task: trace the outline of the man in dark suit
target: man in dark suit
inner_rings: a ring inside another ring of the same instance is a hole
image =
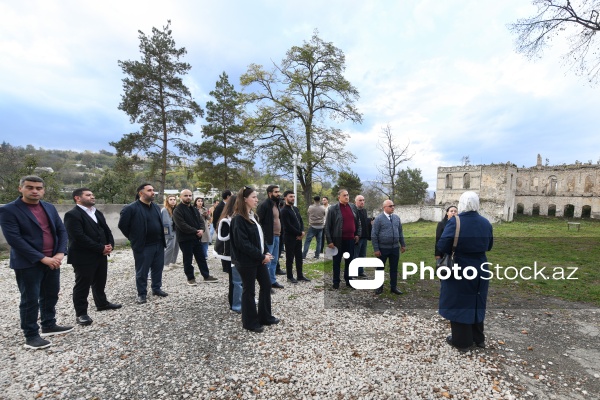
[[[120,304],[109,303],[105,293],[108,266],[107,259],[113,249],[114,239],[111,231],[106,222],[104,215],[95,208],[95,198],[91,190],[86,188],[80,188],[73,191],[72,197],[77,205],[65,214],[64,221],[68,235],[69,241],[67,262],[73,265],[75,276],[75,284],[73,290],[73,301],[76,314],[76,322],[80,325],[90,325],[93,321],[88,314],[88,296],[91,285],[93,298],[98,311],[122,308]]]
[[[212,215],[212,223],[213,227],[216,231],[220,217],[228,200],[232,195],[232,192],[227,189],[222,192],[222,200],[215,208]]]
[[[288,282],[295,284],[299,281],[311,281],[303,275],[302,239],[305,235],[303,221],[298,208],[294,206],[295,198],[295,193],[291,190],[286,190],[283,194],[285,205],[281,210],[281,224],[285,232],[286,266],[286,270]],[[293,278],[293,266],[294,258],[296,263],[297,279]]]
[[[21,178],[18,190],[22,196],[0,208],[0,223],[5,238],[10,247],[10,268],[14,269],[17,283],[21,294],[20,309],[21,328],[26,339],[25,348],[42,349],[51,346],[51,342],[40,337],[72,332],[72,326],[60,326],[56,324],[56,306],[60,289],[60,268],[67,246],[67,232],[54,206],[41,200],[45,192],[44,182],[40,177],[31,175]],[[42,334],[39,333],[40,327],[37,322],[39,312],[41,319]]]
[[[166,246],[166,242],[160,209],[154,202],[155,194],[153,186],[148,183],[143,183],[138,187],[136,196],[137,200],[124,207],[121,212],[118,227],[126,238],[130,241],[134,256],[136,276],[136,287],[138,295],[136,301],[139,305],[147,302],[148,273],[151,272],[152,292],[155,296],[165,297],[169,295],[162,290],[162,274],[164,266],[164,250]]]

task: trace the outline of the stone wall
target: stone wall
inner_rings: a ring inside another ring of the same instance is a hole
[[[443,215],[445,209],[435,206],[418,206],[407,205],[403,206],[395,206],[395,212],[400,218],[403,223],[409,223],[418,221],[420,219],[428,221],[439,221],[442,219]]]

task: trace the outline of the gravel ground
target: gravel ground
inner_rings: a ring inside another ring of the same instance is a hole
[[[507,365],[505,352],[488,326],[488,349],[460,353],[444,343],[450,326],[432,310],[410,311],[386,307],[376,310],[365,308],[324,307],[325,299],[337,298],[342,305],[346,296],[359,296],[376,301],[370,293],[345,290],[332,292],[324,288],[323,279],[292,285],[280,279],[286,288],[273,294],[273,314],[282,320],[279,325],[267,327],[262,335],[242,330],[240,316],[229,311],[227,303],[227,277],[217,260],[210,259],[211,273],[221,279],[216,283],[200,283],[195,287],[187,286],[182,267],[165,270],[162,288],[170,294],[165,298],[149,297],[146,305],[136,305],[132,251],[125,249],[116,251],[110,262],[107,294],[110,301],[124,304],[121,310],[98,312],[91,306],[89,314],[95,323],[88,327],[77,326],[71,334],[52,337],[53,346],[45,350],[26,350],[19,326],[18,306],[19,296],[13,273],[6,260],[0,262],[0,399],[60,398],[75,399],[255,399],[387,399],[412,398],[499,399],[561,397],[590,396],[583,389],[556,387],[546,383],[537,386],[538,377],[528,377],[528,371]],[[61,292],[57,310],[58,324],[75,324],[71,297],[74,275],[70,266],[63,266]]]

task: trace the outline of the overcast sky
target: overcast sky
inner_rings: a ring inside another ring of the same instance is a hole
[[[462,157],[468,154],[473,164],[508,162],[527,167],[535,165],[538,152],[553,165],[600,159],[600,137],[597,133],[600,90],[573,74],[561,59],[561,41],[540,60],[531,61],[515,53],[513,38],[505,25],[536,11],[527,0],[312,1],[229,0],[213,1],[115,1],[89,2],[62,0],[0,1],[0,139],[13,144],[58,149],[115,151],[108,143],[135,129],[124,112],[117,109],[122,91],[122,72],[116,60],[139,60],[138,29],[150,35],[153,26],[160,28],[170,19],[176,45],[187,49],[185,60],[193,66],[185,81],[203,108],[221,72],[225,71],[239,91],[239,77],[252,62],[269,68],[273,61],[280,62],[289,48],[309,40],[315,28],[323,40],[331,42],[346,54],[346,77],[361,93],[357,105],[365,120],[361,125],[344,124],[342,128],[352,136],[346,147],[358,157],[355,164],[348,166],[364,180],[374,179],[377,173],[375,166],[382,155],[375,147],[382,128],[389,123],[400,144],[409,141],[414,157],[409,166],[419,168],[434,191],[437,166],[459,165]],[[194,136],[200,141],[200,126],[205,121],[199,121]]]

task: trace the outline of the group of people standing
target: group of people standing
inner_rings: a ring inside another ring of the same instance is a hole
[[[262,332],[265,326],[280,323],[271,311],[272,290],[285,288],[277,280],[279,255],[285,246],[287,281],[292,284],[311,281],[303,274],[303,260],[307,257],[312,239],[316,239],[315,258],[319,258],[327,242],[327,251],[333,258],[332,289],[339,289],[341,278],[341,259],[345,259],[344,280],[350,289],[349,264],[355,257],[366,257],[367,241],[371,239],[375,256],[390,264],[390,292],[403,294],[397,287],[397,274],[399,258],[406,248],[401,222],[390,199],[383,202],[383,212],[373,219],[368,217],[363,195],[356,196],[354,204],[350,203],[348,190],[339,189],[337,203],[330,206],[327,198],[316,196],[308,210],[308,234],[305,241],[305,226],[299,209],[295,205],[295,192],[286,189],[281,196],[277,185],[267,187],[267,198],[259,205],[258,194],[252,187],[244,186],[234,195],[228,189],[222,193],[222,200],[210,210],[205,209],[203,201],[194,200],[191,190],[183,189],[178,196],[166,196],[162,210],[154,203],[155,193],[152,184],[144,183],[138,187],[135,201],[121,210],[118,227],[130,243],[134,258],[137,304],[146,304],[149,279],[152,294],[159,297],[169,296],[162,288],[163,268],[176,263],[178,252],[182,251],[184,272],[188,285],[196,286],[194,258],[205,283],[219,280],[210,274],[207,262],[211,227],[216,234],[215,251],[229,277],[228,303],[231,310],[241,314],[243,328],[255,332]],[[95,199],[91,189],[79,188],[71,194],[76,207],[66,213],[63,223],[53,205],[42,200],[45,191],[44,182],[40,177],[30,175],[20,179],[18,199],[0,208],[0,225],[11,249],[10,266],[14,271],[21,295],[20,316],[26,348],[39,349],[52,345],[44,337],[70,332],[74,327],[57,325],[55,308],[60,288],[60,267],[68,250],[67,263],[73,264],[75,275],[73,298],[77,325],[88,325],[93,322],[87,313],[90,287],[97,311],[119,309],[122,305],[109,302],[105,293],[108,259],[114,248],[114,238],[103,214],[95,208]],[[436,259],[447,253],[454,253],[454,262],[460,266],[481,266],[487,259],[485,253],[491,249],[493,241],[491,224],[479,214],[479,199],[473,191],[461,195],[458,207],[449,207],[436,232]],[[483,324],[489,280],[450,279],[441,281],[439,313],[451,321],[452,335],[447,338],[447,343],[464,351],[474,344],[484,348]],[[259,284],[259,300],[255,300],[255,281]],[[41,317],[41,331],[37,322],[39,313]],[[375,294],[384,292],[382,285]],[[359,278],[367,275],[359,271]]]

